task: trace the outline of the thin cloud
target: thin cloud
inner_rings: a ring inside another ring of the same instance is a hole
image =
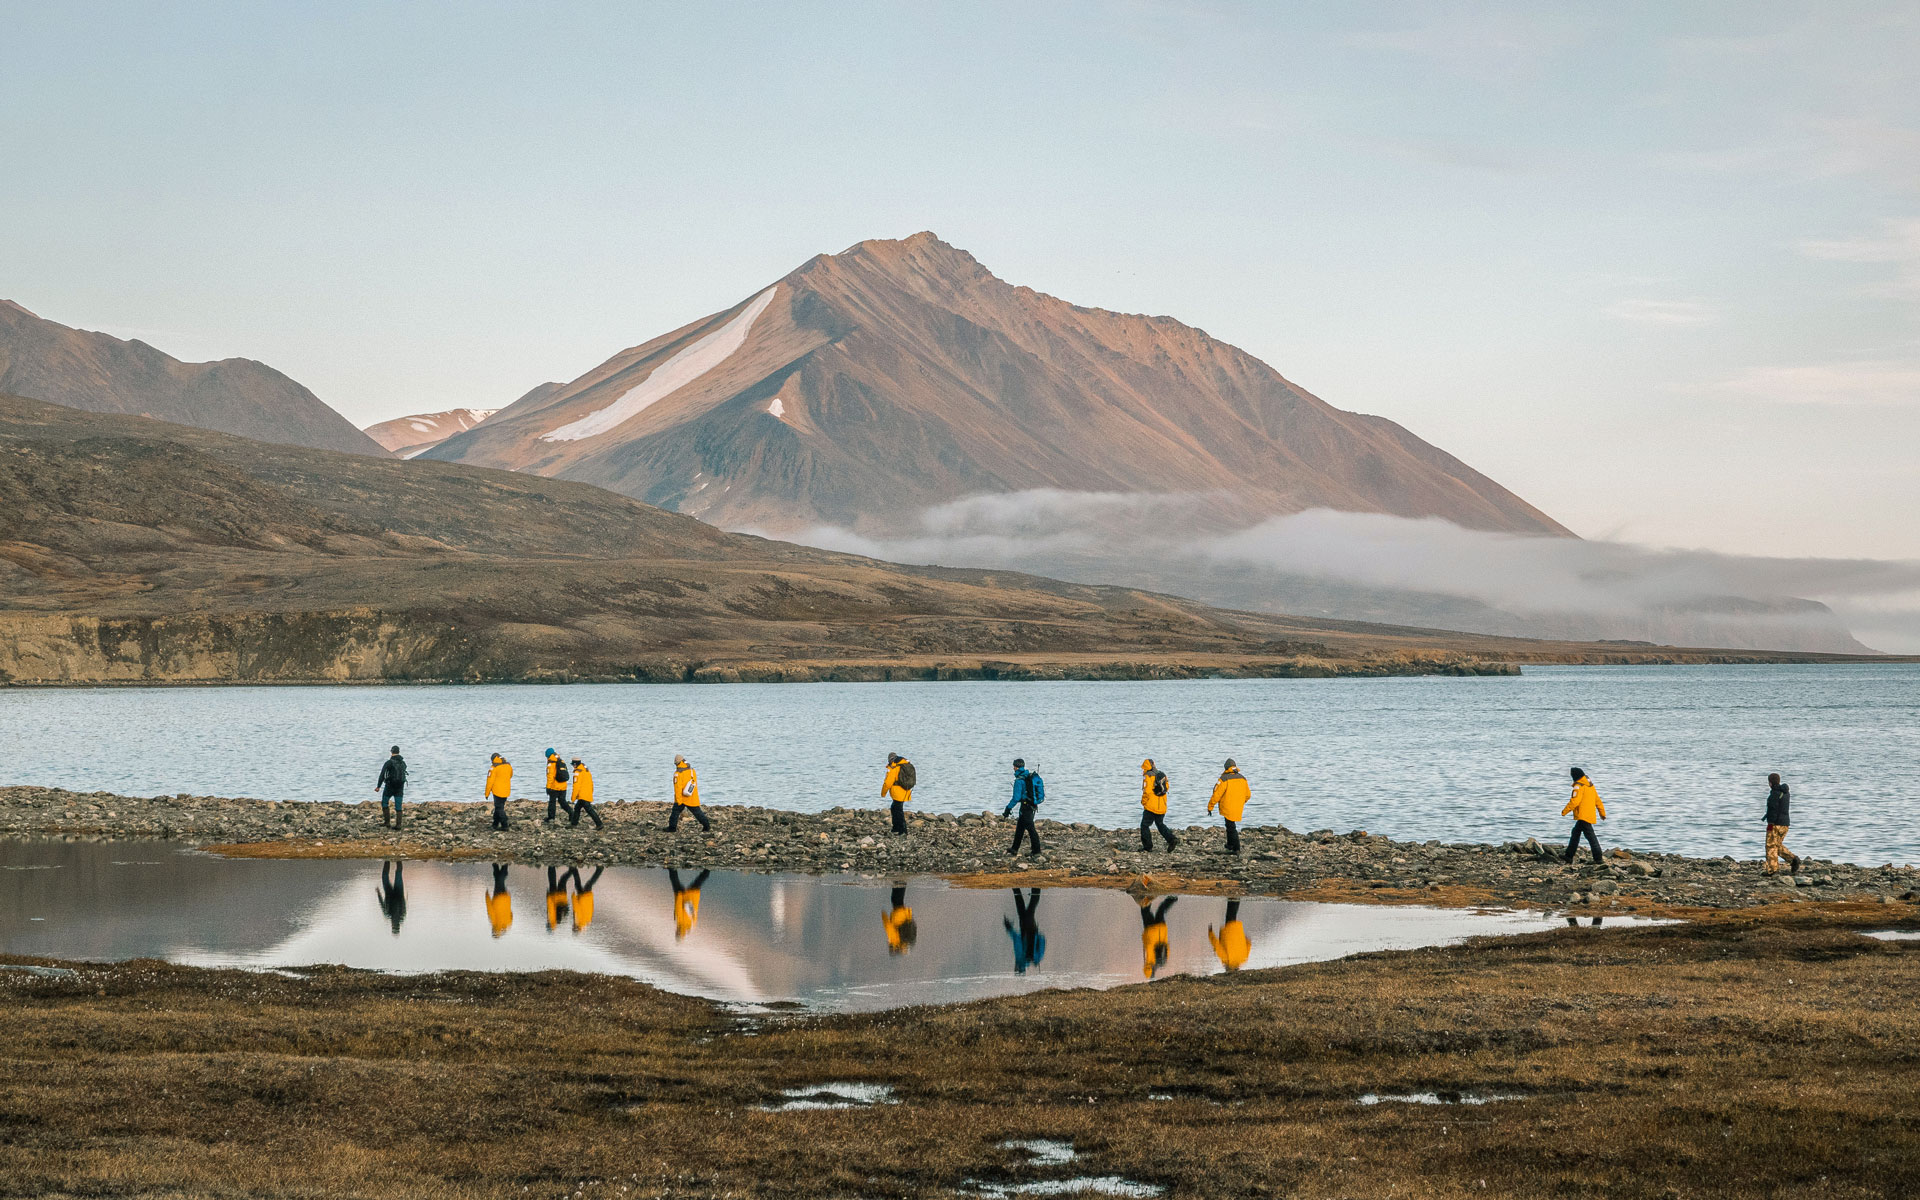
[[[1777,403],[1846,406],[1903,406],[1920,404],[1920,361],[1879,360],[1844,363],[1752,368],[1708,387],[1708,391],[1748,397]]]
[[[1902,300],[1920,300],[1920,218],[1883,220],[1879,234],[1852,238],[1804,241],[1798,247],[1804,255],[1816,259],[1888,266],[1892,267],[1891,278],[1870,289],[1871,294]]]
[[[1620,300],[1603,310],[1604,314],[1613,319],[1637,323],[1681,327],[1707,325],[1717,320],[1717,313],[1708,303],[1692,300],[1666,300],[1634,298]]]
[[[1223,521],[1215,493],[1147,495],[1040,490],[965,499],[926,510],[913,533],[883,537],[861,536],[841,528],[819,527],[792,540],[894,561],[1014,569],[1088,581],[1148,587],[1235,607],[1539,636],[1639,638],[1675,644],[1789,648],[1857,649],[1846,628],[1872,635],[1872,645],[1891,650],[1920,649],[1920,562],[1765,558],[1657,548],[1618,542],[1470,531],[1445,521],[1315,510],[1235,526]]]

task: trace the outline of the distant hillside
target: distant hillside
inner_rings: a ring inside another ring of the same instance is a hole
[[[1469,528],[1566,536],[1566,529],[1492,480],[1386,419],[1340,411],[1296,386],[1262,361],[1177,320],[1089,309],[1001,281],[969,255],[924,232],[902,241],[870,241],[812,260],[733,307],[623,351],[568,385],[531,394],[425,456],[590,482],[729,527],[788,531],[826,523],[875,533],[905,529],[922,509],[966,496],[1047,488],[1084,492],[1217,494],[1221,519],[1234,523],[1319,507],[1446,519]]]
[[[71,328],[39,317],[12,301],[0,300],[0,394],[23,396],[93,412],[138,415],[278,443],[385,457],[387,451],[297,382],[259,362],[235,358],[206,363],[184,363],[144,343]]]
[[[403,458],[412,458],[456,434],[472,428],[499,410],[489,409],[458,408],[435,413],[420,414],[396,418],[367,427],[365,433],[386,449]]]
[[[0,682],[454,679],[625,679],[668,680],[1267,675],[1501,670],[1509,661],[1719,660],[1723,655],[1529,642],[1229,612],[1135,589],[1071,584],[1003,571],[907,567],[732,533],[588,485],[418,459],[408,462],[269,444],[169,424],[0,397]]]

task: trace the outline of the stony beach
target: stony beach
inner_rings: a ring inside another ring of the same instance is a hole
[[[404,830],[384,828],[379,804],[279,802],[182,794],[149,798],[16,786],[0,788],[0,838],[163,839],[232,854],[268,857],[475,858],[531,864],[570,863],[653,865],[759,871],[947,876],[963,883],[1139,887],[1370,902],[1631,911],[1741,908],[1760,904],[1842,900],[1904,905],[1920,899],[1920,869],[1805,860],[1798,875],[1765,876],[1758,860],[1702,859],[1613,847],[1603,865],[1559,862],[1563,823],[1543,818],[1540,841],[1483,844],[1398,841],[1362,830],[1297,832],[1278,825],[1242,827],[1242,853],[1229,856],[1218,824],[1187,827],[1176,852],[1140,852],[1135,830],[1040,821],[1045,851],[1038,859],[1008,857],[1013,822],[993,813],[911,815],[908,835],[891,836],[884,809],[836,809],[812,815],[751,806],[709,804],[710,833],[689,820],[675,833],[665,831],[666,803],[636,802],[602,804],[605,830],[543,823],[545,801],[517,800],[510,805],[511,830],[492,832],[484,803],[408,803]]]

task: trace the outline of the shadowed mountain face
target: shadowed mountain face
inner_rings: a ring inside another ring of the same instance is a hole
[[[813,260],[741,304],[628,350],[562,388],[536,391],[425,456],[590,482],[725,526],[788,530],[826,524],[879,533],[898,531],[924,508],[971,495],[1052,488],[1078,492],[1213,493],[1217,520],[1230,525],[1313,508],[1442,518],[1471,529],[1566,535],[1564,528],[1493,481],[1386,419],[1341,412],[1287,381],[1264,362],[1175,320],[1085,308],[999,280],[967,254],[924,232],[902,241],[871,241]]]
[[[389,420],[367,427],[365,433],[386,449],[404,458],[414,457],[457,433],[471,429],[496,411],[491,409],[459,408],[440,412],[406,416]]]
[[[240,358],[204,363],[184,363],[144,343],[68,327],[43,319],[11,301],[0,300],[0,394],[18,395],[94,412],[138,415],[278,443],[384,457],[387,451],[301,385],[263,363]]]

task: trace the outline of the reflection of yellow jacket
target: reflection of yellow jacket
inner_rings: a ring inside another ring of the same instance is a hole
[[[585,930],[594,920],[594,895],[591,890],[576,892],[572,904],[572,928],[575,933]]]
[[[1237,970],[1245,964],[1250,955],[1250,943],[1241,920],[1235,919],[1224,924],[1217,935],[1210,925],[1208,932],[1209,939],[1217,956],[1227,971]]]
[[[509,797],[512,774],[512,766],[507,761],[496,757],[487,775],[486,790],[489,796],[504,798]]]
[[[509,929],[513,919],[510,894],[503,890],[487,894],[486,907],[493,937],[500,937]]]
[[[904,954],[910,949],[910,944],[904,941],[901,932],[903,927],[915,919],[911,908],[903,906],[894,908],[882,917],[890,953],[895,955]]]
[[[896,786],[900,768],[908,760],[903,760],[888,767],[883,782],[882,795],[890,801],[904,803],[909,802],[911,798],[911,790]]]
[[[562,762],[558,754],[550,757],[546,761],[546,788],[550,790],[565,791],[565,784],[558,780],[557,774]]]
[[[673,791],[675,803],[691,807],[699,807],[701,803],[697,783],[697,775],[690,763],[676,769],[674,776]]]
[[[1149,759],[1147,765],[1143,767],[1143,784],[1141,800],[1144,809],[1149,812],[1162,815],[1166,815],[1168,796],[1154,794],[1154,785],[1156,774]]]
[[[674,897],[674,909],[676,932],[676,939],[684,939],[691,931],[697,922],[700,902],[700,890],[691,888],[675,892]]]
[[[1147,979],[1152,979],[1160,966],[1164,965],[1168,957],[1168,931],[1164,921],[1156,921],[1144,927],[1142,933],[1143,955],[1144,962],[1143,973]]]
[[[1238,771],[1234,770],[1223,774],[1217,782],[1209,802],[1208,809],[1209,815],[1218,807],[1224,819],[1237,823],[1242,819],[1245,805],[1250,798],[1250,785]]]
[[[549,890],[546,894],[547,927],[550,931],[558,926],[560,913],[566,908],[567,900],[567,891],[562,888],[557,890]]]
[[[1590,778],[1583,777],[1574,784],[1571,797],[1561,815],[1573,815],[1576,821],[1592,822],[1606,817],[1606,811]]]

